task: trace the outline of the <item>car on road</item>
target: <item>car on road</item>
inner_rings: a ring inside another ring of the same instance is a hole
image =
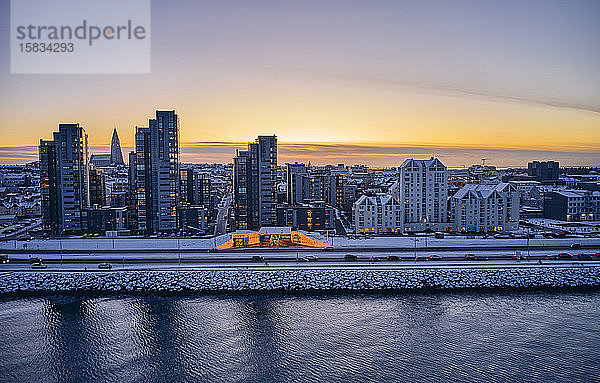
[[[398,261],[400,260],[400,256],[394,255],[388,255],[388,260],[393,261]]]
[[[350,254],[345,254],[344,257],[345,260],[348,261],[356,261],[358,259],[356,255]]]
[[[577,259],[580,260],[592,260],[594,255],[585,253],[580,253],[578,254],[577,255]]]
[[[550,260],[555,260],[559,259],[559,255],[557,254],[555,255],[548,255],[546,258]]]
[[[382,260],[384,258],[377,256],[371,256],[369,260],[371,262],[378,262]]]
[[[313,255],[308,255],[301,258],[303,261],[310,262],[317,261],[318,259],[318,257]]]
[[[577,243],[572,243],[570,246],[571,249],[579,249],[581,248],[581,244]]]
[[[464,258],[465,260],[469,260],[482,261],[488,260],[488,257],[484,256],[479,256],[472,253],[467,253]]]
[[[264,260],[265,260],[263,256],[257,255],[255,255],[251,257],[251,260],[254,262],[264,262]]]
[[[42,263],[43,261],[43,259],[39,257],[30,257],[29,259],[29,263],[33,264],[36,263]]]
[[[417,256],[416,258],[415,256],[415,261],[428,261],[431,259],[427,256]]]
[[[443,258],[442,256],[435,254],[431,255],[429,257],[430,260],[442,260]]]
[[[4,264],[9,262],[9,258],[8,255],[4,254],[0,254],[0,264]]]
[[[47,267],[48,266],[40,262],[35,262],[37,263],[32,263],[30,267],[32,268],[30,269],[46,269]]]
[[[559,253],[558,256],[559,259],[568,259],[572,258],[572,255],[568,253]]]
[[[112,265],[109,263],[102,263],[98,265],[98,269],[108,269],[108,270],[112,269]]]
[[[333,251],[334,249],[334,247],[332,246],[329,246],[325,247],[321,250],[324,251]]]

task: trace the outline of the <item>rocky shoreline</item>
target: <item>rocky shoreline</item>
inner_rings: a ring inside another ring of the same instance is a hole
[[[482,268],[414,268],[381,270],[373,269],[292,269],[266,270],[205,270],[183,271],[124,271],[100,272],[7,272],[0,275],[0,295],[10,295],[65,292],[82,293],[100,293],[104,292],[133,293],[223,292],[283,291],[374,290],[419,290],[423,289],[446,290],[477,289],[582,288],[600,288],[600,267],[585,267]]]

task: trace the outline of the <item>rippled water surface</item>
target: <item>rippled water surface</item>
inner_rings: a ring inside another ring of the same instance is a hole
[[[557,293],[529,292],[522,293],[383,294],[379,295],[272,295],[176,297],[82,297],[62,296],[0,300],[0,382],[182,382],[205,381],[228,382],[418,382],[600,382],[600,292],[579,292]]]

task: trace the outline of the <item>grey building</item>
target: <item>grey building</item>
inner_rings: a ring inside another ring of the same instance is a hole
[[[234,159],[234,175],[233,179],[234,197],[235,221],[236,229],[249,229],[256,230],[264,226],[276,226],[277,222],[276,210],[277,198],[276,182],[277,178],[277,136],[259,136],[254,143],[248,143],[248,150],[237,150]]]
[[[448,192],[448,170],[439,159],[432,157],[427,160],[408,159],[400,166],[399,175],[399,202],[403,205],[404,217],[404,230],[409,231],[417,231],[430,229],[435,230],[445,230],[449,227],[447,214]]]
[[[318,230],[333,229],[334,225],[335,211],[331,208],[327,208],[323,206],[279,206],[277,209],[277,226],[284,227],[282,226],[290,227],[294,230],[314,231]]]
[[[544,217],[547,218],[565,221],[579,221],[596,220],[600,219],[600,191],[577,190],[571,189],[564,189],[566,190],[551,191],[544,193]]]
[[[40,140],[39,151],[40,162],[43,227],[53,235],[83,232],[87,230],[87,209],[90,205],[89,183],[88,138],[83,127],[77,123],[73,124],[59,124],[59,131],[53,133],[53,141]]]
[[[311,200],[311,184],[305,163],[296,163],[291,164],[291,163],[286,164],[286,199],[288,204],[292,205],[305,203]]]
[[[451,220],[454,230],[461,232],[480,232],[513,231],[518,228],[520,209],[520,195],[515,185],[507,183],[497,184],[468,184],[462,187],[455,195],[450,198],[450,210]]]
[[[547,181],[551,181],[558,180],[560,172],[559,169],[559,163],[555,161],[539,162],[541,161],[535,161],[528,163],[528,175],[536,178],[539,182]]]
[[[106,207],[95,207],[88,209],[88,225],[87,230],[91,233],[95,233],[104,234],[108,231],[113,231],[126,230],[128,227],[128,216],[126,207]]]
[[[135,181],[132,185],[137,192],[135,196],[136,214],[138,230],[147,234],[159,232],[177,231],[177,207],[179,200],[180,187],[179,156],[179,120],[175,111],[156,111],[156,119],[149,119],[149,127],[137,127],[135,137],[136,146],[135,165]]]

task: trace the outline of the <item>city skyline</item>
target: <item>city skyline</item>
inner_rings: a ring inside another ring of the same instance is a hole
[[[564,166],[595,166],[600,160],[600,152],[565,152],[553,151],[541,148],[537,150],[529,150],[517,148],[503,149],[450,146],[443,147],[431,145],[374,145],[350,143],[301,143],[279,142],[280,154],[279,166],[291,162],[301,162],[322,165],[343,163],[347,165],[364,165],[384,168],[397,167],[408,158],[420,158],[438,157],[451,168],[459,168],[481,163],[483,158],[491,165],[502,167],[526,167],[527,162],[534,160],[556,160]],[[180,146],[182,163],[231,163],[237,149],[244,148],[246,142],[216,142],[184,143]],[[38,159],[38,146],[0,147],[0,164],[24,164]],[[110,144],[103,146],[89,146],[89,155],[109,153],[111,148]],[[121,146],[123,153],[134,151],[134,146]],[[128,136],[126,131],[118,136]],[[90,134],[90,141],[95,140]],[[132,128],[134,136],[136,127]],[[113,128],[111,136],[117,129]],[[185,124],[181,128],[185,132]]]
[[[584,1],[568,4],[559,1],[491,4],[469,2],[414,4],[403,2],[373,5],[355,0],[340,7],[333,3],[259,1],[250,6],[242,2],[216,3],[152,3],[152,75],[10,75],[7,55],[0,58],[1,111],[5,117],[4,124],[20,134],[7,135],[0,149],[0,163],[21,163],[34,158],[37,139],[61,123],[79,122],[89,131],[91,148],[108,145],[112,128],[118,126],[123,148],[133,147],[133,127],[140,124],[149,108],[164,107],[177,109],[182,118],[182,160],[186,162],[224,162],[237,147],[258,134],[277,134],[281,148],[281,160],[356,162],[377,166],[398,166],[407,156],[441,156],[449,166],[460,166],[464,160],[453,161],[452,148],[479,162],[483,157],[500,166],[516,166],[528,159],[555,159],[566,165],[593,165],[600,162],[600,99],[598,2]],[[0,29],[9,30],[9,1],[1,0]],[[0,46],[8,47],[6,36]]]

